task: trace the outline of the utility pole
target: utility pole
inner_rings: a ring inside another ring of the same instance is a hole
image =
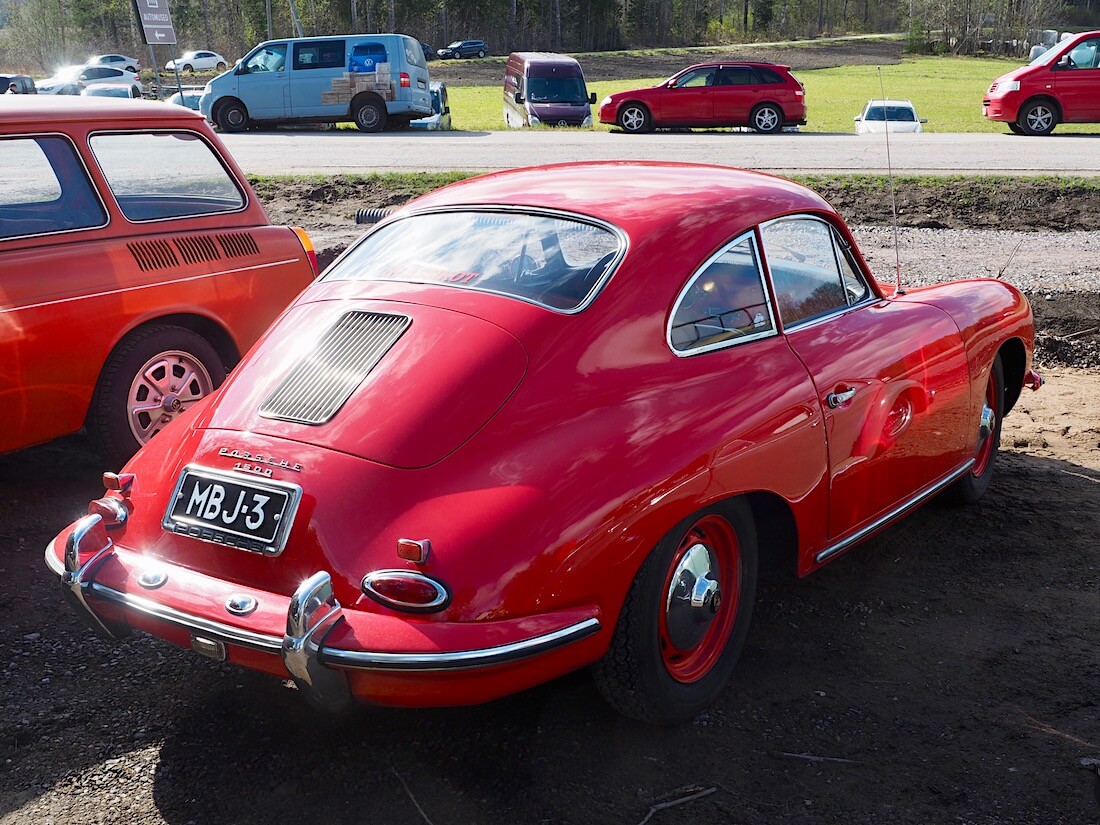
[[[266,0],[267,39],[269,40],[273,39],[273,28],[272,13],[271,0]]]
[[[351,0],[350,4],[351,20],[352,33],[359,33],[358,20],[358,13],[357,0]]]
[[[300,38],[304,37],[303,29],[299,17],[295,0],[289,0],[290,11],[297,35]]]

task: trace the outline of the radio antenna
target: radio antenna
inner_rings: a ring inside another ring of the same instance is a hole
[[[895,183],[892,171],[892,165],[890,147],[889,115],[880,66],[876,67],[880,84],[880,92],[882,96],[882,101],[885,129],[888,175],[890,186],[891,208],[895,255],[896,295],[904,295],[905,291],[901,285],[900,264],[900,256],[895,188]]]

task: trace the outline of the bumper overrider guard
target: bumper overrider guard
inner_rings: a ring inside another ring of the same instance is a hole
[[[600,620],[594,616],[544,634],[508,644],[470,650],[434,653],[399,653],[346,649],[324,645],[325,639],[343,619],[341,606],[335,597],[330,574],[319,570],[303,582],[290,598],[285,635],[277,636],[248,631],[180,611],[146,598],[121,591],[95,581],[95,575],[115,551],[101,516],[94,513],[77,521],[65,542],[63,561],[60,565],[51,542],[45,553],[47,567],[60,576],[64,597],[77,613],[100,637],[118,640],[130,634],[130,625],[104,619],[93,607],[93,601],[106,602],[189,631],[194,649],[204,652],[211,643],[229,644],[280,655],[285,667],[301,693],[316,707],[337,712],[353,703],[346,670],[409,671],[427,672],[470,669],[501,665],[540,654],[587,637],[600,630]]]

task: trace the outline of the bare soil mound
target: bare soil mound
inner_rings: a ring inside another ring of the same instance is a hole
[[[795,70],[821,69],[847,65],[892,64],[900,62],[904,42],[875,40],[819,44],[811,43],[787,46],[745,46],[670,52],[658,50],[634,53],[617,52],[584,54],[578,57],[588,82],[642,78],[667,77],[692,64],[724,60],[758,61],[791,66]],[[503,58],[433,61],[429,67],[431,77],[454,86],[492,86],[501,84],[503,76]]]

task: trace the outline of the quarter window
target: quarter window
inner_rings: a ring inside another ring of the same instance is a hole
[[[244,196],[208,144],[193,132],[178,132],[105,134],[93,136],[89,144],[124,215],[132,222],[193,216],[235,211],[245,207]]]
[[[59,137],[0,139],[0,238],[45,234],[101,226],[107,222],[106,216],[71,142]]]
[[[754,242],[751,236],[744,236],[732,243],[693,277],[678,299],[669,325],[669,341],[674,351],[686,353],[710,350],[774,332],[775,327]]]
[[[846,251],[840,248],[833,229],[824,221],[811,218],[779,219],[762,227],[763,242],[780,316],[788,327],[849,306],[865,299],[869,293],[868,287],[852,263]]]

